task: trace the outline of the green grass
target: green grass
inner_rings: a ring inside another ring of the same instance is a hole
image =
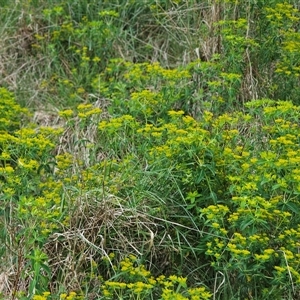
[[[39,300],[74,299],[173,299],[297,299],[299,295],[300,270],[299,265],[300,200],[299,103],[299,7],[295,1],[176,1],[49,1],[0,1],[0,249],[0,299]]]

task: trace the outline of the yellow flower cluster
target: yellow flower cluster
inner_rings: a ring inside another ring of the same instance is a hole
[[[204,287],[192,288],[188,288],[187,282],[187,278],[175,275],[171,275],[168,277],[161,275],[155,278],[151,274],[150,272],[145,269],[144,265],[140,264],[135,256],[131,255],[120,262],[120,276],[123,280],[114,281],[110,280],[103,283],[102,288],[102,293],[105,299],[115,299],[116,296],[120,297],[124,296],[134,297],[134,295],[138,295],[140,299],[149,299],[146,297],[152,297],[149,295],[156,295],[163,300],[174,299],[199,300],[204,300],[211,299],[211,294]]]
[[[73,292],[68,293],[64,293],[60,294],[60,300],[83,300],[85,299],[84,296],[80,295],[75,292],[71,291]],[[51,295],[51,293],[49,292],[45,292],[41,295],[34,295],[32,299],[33,300],[46,300],[50,299]]]
[[[13,130],[18,128],[22,119],[22,116],[29,116],[29,111],[16,103],[12,93],[11,93],[6,89],[2,87],[0,87],[0,130],[1,134],[5,134],[5,131],[11,132]]]

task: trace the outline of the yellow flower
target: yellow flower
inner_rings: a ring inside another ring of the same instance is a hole
[[[79,104],[77,107],[78,110],[81,111],[82,111],[92,108],[92,104]]]
[[[77,90],[78,95],[79,94],[83,94],[85,91],[86,90],[82,87],[79,87]]]
[[[108,297],[112,295],[111,292],[106,289],[102,289],[104,290],[102,292],[105,297]]]
[[[168,115],[172,117],[174,117],[184,115],[184,111],[181,110],[177,111],[171,110],[173,111],[168,111]]]
[[[59,116],[68,118],[73,116],[73,110],[69,109],[61,111],[57,114],[59,114]]]
[[[187,283],[186,285],[187,278],[185,277],[179,277],[178,276],[177,281],[181,286],[186,287]]]

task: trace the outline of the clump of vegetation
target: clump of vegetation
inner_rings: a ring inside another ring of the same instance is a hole
[[[299,241],[300,224],[299,183],[299,71],[299,5],[294,1],[201,1],[114,1],[53,1],[3,1],[1,9],[0,99],[0,299],[38,300],[121,299],[296,299],[299,295],[300,270]]]

